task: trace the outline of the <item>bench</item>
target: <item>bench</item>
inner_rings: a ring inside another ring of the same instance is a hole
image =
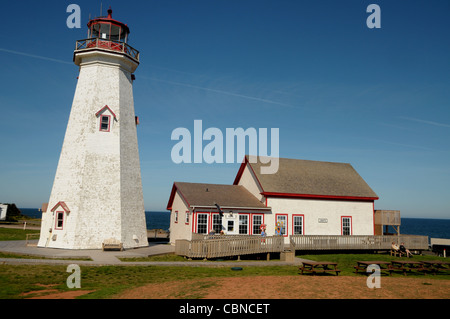
[[[112,250],[117,250],[122,251],[123,249],[123,244],[119,241],[115,239],[107,239],[102,243],[102,247],[103,251]]]
[[[450,262],[447,262],[439,260],[428,260],[426,261],[419,261],[424,265],[424,269],[427,271],[431,271],[435,275],[440,271],[449,271],[450,269]]]
[[[337,275],[342,271],[338,269],[337,268],[337,263],[331,262],[312,262],[303,261],[302,263],[303,265],[298,269],[301,270],[301,274],[303,275],[304,271],[310,272],[314,275],[318,272],[326,273],[327,272],[336,272],[336,276]],[[333,266],[332,268],[329,266]]]
[[[371,265],[375,265],[379,266],[380,273],[381,271],[385,271],[389,272],[389,276],[391,273],[391,263],[386,261],[357,261],[357,266],[354,266],[355,270],[355,273],[358,273],[358,270],[362,270],[363,272],[367,273],[367,268]]]
[[[405,276],[407,275],[407,272],[416,271],[423,272],[426,276],[426,270],[423,263],[418,261],[398,260],[394,260],[396,261],[391,261],[390,273],[397,270],[402,271]]]
[[[403,257],[401,256],[407,254],[405,253],[406,254],[403,253],[399,250],[397,250],[391,249],[390,251],[390,255],[395,257],[399,256],[397,257]]]

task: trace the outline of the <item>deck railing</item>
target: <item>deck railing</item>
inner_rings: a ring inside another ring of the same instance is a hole
[[[399,244],[403,242],[408,249],[413,250],[424,250],[428,249],[428,237],[426,236],[405,235],[393,236],[371,236],[357,235],[347,236],[313,235],[291,235],[290,239],[296,250],[387,250],[391,249],[392,242]]]
[[[267,237],[238,235],[234,236],[221,235],[219,236],[201,235],[195,234],[192,240],[176,240],[175,247],[175,254],[192,258],[213,258],[263,253],[282,252],[288,249],[292,251],[297,250],[370,250],[374,251],[385,250],[390,250],[392,242],[399,244],[403,242],[408,249],[413,250],[428,250],[428,236],[405,235],[395,236],[351,236],[309,235],[290,235],[290,245],[285,245],[283,236],[271,236]]]
[[[126,43],[118,41],[110,40],[106,40],[99,38],[91,38],[89,39],[85,39],[76,41],[76,47],[75,51],[89,50],[97,48],[106,50],[110,51],[123,53],[130,57],[139,63],[139,51],[135,49]]]
[[[207,239],[181,240],[176,240],[175,249],[175,254],[193,258],[214,258],[230,256],[237,256],[261,253],[280,252],[284,250],[284,238],[280,236],[271,236],[262,238],[261,236],[222,236],[221,238]]]

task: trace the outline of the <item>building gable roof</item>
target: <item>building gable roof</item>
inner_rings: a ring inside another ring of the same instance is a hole
[[[106,110],[107,110],[112,114],[114,118],[117,118],[116,115],[111,109],[108,105],[106,105],[100,109],[95,115],[97,117],[101,114]]]
[[[260,162],[251,163],[246,155],[233,184],[237,185],[247,164],[252,171],[263,191],[262,194],[266,196],[293,197],[303,197],[335,199],[364,200],[374,200],[379,199],[377,195],[349,163],[340,163],[293,159],[279,158],[279,170],[274,174],[261,174],[260,171],[261,166],[268,166]]]
[[[175,194],[178,191],[183,199],[189,207],[204,207],[215,208],[215,204],[217,204],[222,208],[236,208],[265,209],[269,209],[255,197],[244,187],[240,185],[230,185],[214,184],[196,183],[174,182],[170,198],[167,206],[167,210],[171,210]]]
[[[51,212],[54,212],[58,207],[62,207],[62,208],[66,213],[70,213],[70,211],[66,203],[62,201],[58,202],[51,210]]]

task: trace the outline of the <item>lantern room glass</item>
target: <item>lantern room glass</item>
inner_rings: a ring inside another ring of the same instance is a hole
[[[127,42],[127,37],[125,32],[121,26],[112,23],[104,22],[98,22],[92,24],[89,30],[88,38],[99,38],[103,40],[118,41],[123,42]]]

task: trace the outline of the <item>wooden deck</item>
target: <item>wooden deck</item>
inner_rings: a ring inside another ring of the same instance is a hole
[[[276,252],[284,251],[284,238],[280,236],[275,236],[262,238],[261,236],[223,236],[219,239],[217,235],[209,239],[196,239],[191,241],[185,240],[177,240],[175,246],[175,254],[185,256],[191,258],[214,258],[230,256],[238,256],[252,254]]]
[[[291,243],[295,248],[297,250],[376,250],[390,250],[393,241],[399,244],[403,242],[409,250],[428,250],[428,237],[426,236],[405,235],[383,236],[368,236],[362,235],[347,236],[311,235],[305,236],[299,235],[290,236]]]
[[[406,247],[410,250],[428,250],[428,236],[422,236],[407,235],[393,236],[339,236],[317,235],[294,235],[290,236],[290,245],[285,245],[283,236],[269,236],[269,237],[238,235],[232,236],[223,235],[217,236],[213,236],[193,234],[193,240],[176,240],[175,247],[175,254],[192,258],[214,258],[276,252],[283,252],[287,250],[293,251],[297,250],[301,251],[314,250],[360,250],[377,251],[390,250],[392,242],[400,243],[404,242]]]

